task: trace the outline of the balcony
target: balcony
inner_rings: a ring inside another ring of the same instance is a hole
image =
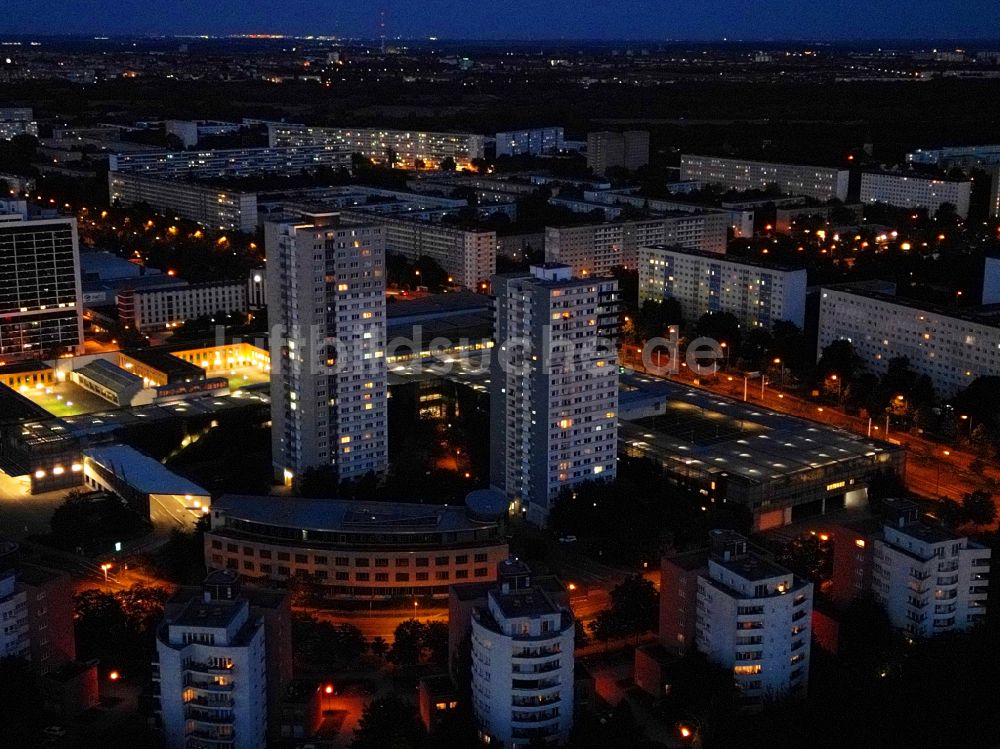
[[[536,648],[532,649],[526,648],[513,654],[513,659],[535,659],[548,657],[561,654],[561,648],[557,647],[550,647],[548,648]]]
[[[537,664],[530,666],[522,666],[518,664],[514,664],[512,671],[515,674],[534,674],[545,673],[557,670],[561,667],[561,660],[554,660],[549,662]]]
[[[512,706],[519,708],[540,708],[557,703],[561,701],[561,694],[557,692],[546,695],[541,695],[534,697],[520,697],[514,696],[512,699]]]
[[[550,726],[526,728],[512,727],[512,738],[524,738],[528,739],[535,738],[546,738],[557,734],[559,729],[558,723]]]
[[[184,705],[190,705],[214,708],[230,708],[234,706],[234,700],[230,697],[223,695],[219,695],[211,699],[199,696],[186,701]]]
[[[210,692],[233,692],[234,686],[231,682],[226,684],[221,684],[213,682],[202,682],[189,679],[185,679],[183,686],[189,688],[196,690]]]
[[[236,735],[234,731],[230,731],[224,734],[220,732],[211,731],[200,729],[189,729],[186,733],[188,747],[194,748],[203,746],[210,748],[226,745],[232,745],[236,739]]]
[[[525,713],[516,711],[512,713],[512,721],[515,725],[520,723],[535,724],[558,720],[559,718],[559,712],[557,708],[556,710],[548,710],[541,712],[537,712]]]
[[[195,707],[185,707],[184,715],[186,719],[200,723],[204,723],[216,725],[233,725],[235,719],[231,712],[231,708],[223,707],[219,707],[214,710]]]
[[[512,679],[512,689],[517,690],[528,690],[532,691],[552,688],[560,686],[560,679],[536,679],[532,680],[526,679]]]
[[[210,675],[226,675],[231,674],[235,671],[232,665],[224,666],[194,661],[187,661],[184,665],[183,669],[187,672]]]

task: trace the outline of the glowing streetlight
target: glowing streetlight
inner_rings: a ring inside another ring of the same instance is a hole
[[[108,572],[112,566],[110,563],[103,563],[100,567],[104,574],[104,578],[107,583],[108,580]]]

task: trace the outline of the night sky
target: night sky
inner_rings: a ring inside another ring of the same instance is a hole
[[[276,33],[375,37],[377,9],[387,10],[388,36],[493,39],[690,39],[694,40],[843,39],[964,39],[1000,37],[1000,2],[996,0],[367,0],[85,0],[3,0],[0,15],[0,37],[6,34],[189,34]]]

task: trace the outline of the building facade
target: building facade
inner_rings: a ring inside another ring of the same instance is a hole
[[[385,237],[383,228],[372,224],[342,224],[337,214],[314,214],[307,223],[266,225],[267,291],[271,355],[272,459],[276,475],[289,482],[309,468],[332,468],[341,480],[383,473],[387,466],[387,402],[385,280]]]
[[[748,550],[746,539],[732,531],[715,530],[711,532],[711,546],[707,572],[698,579],[696,638],[697,647],[714,663],[732,671],[735,683],[745,701],[751,704],[784,697],[804,697],[808,689],[813,584],[797,578],[792,573]]]
[[[411,261],[415,261],[424,256],[431,258],[448,274],[454,284],[478,291],[482,283],[487,282],[496,271],[496,249],[497,239],[495,231],[470,230],[410,217],[381,214],[367,215],[356,211],[344,212],[354,220],[377,223],[383,229],[386,251],[401,255]]]
[[[881,203],[891,206],[908,209],[917,209],[922,208],[933,214],[944,204],[952,204],[960,217],[967,218],[969,210],[972,184],[971,180],[936,179],[917,174],[879,173],[866,172],[862,176],[861,183],[860,200],[864,203]]]
[[[175,179],[208,179],[226,177],[243,177],[260,175],[293,176],[321,167],[350,169],[350,152],[334,145],[305,146],[208,150],[200,151],[145,151],[115,154],[109,157],[109,172],[120,174],[140,174],[152,177]]]
[[[167,749],[265,749],[267,742],[267,675],[265,630],[263,618],[252,613],[249,601],[239,595],[238,579],[225,586],[206,586],[203,597],[190,599],[179,611],[166,613],[156,637],[157,662],[154,668],[154,680],[157,684],[162,731]]]
[[[632,172],[649,163],[649,131],[623,131],[622,132],[602,131],[588,133],[587,142],[587,165],[597,176],[603,176],[609,168],[623,168]]]
[[[467,133],[449,133],[371,128],[332,128],[280,123],[268,123],[270,147],[339,146],[349,154],[359,153],[373,161],[410,169],[414,168],[437,169],[447,159],[453,159],[457,169],[472,168],[472,160],[484,158],[485,152],[485,139],[483,135]]]
[[[886,294],[844,287],[824,287],[820,293],[818,357],[826,346],[837,340],[848,340],[871,372],[885,373],[890,359],[906,356],[912,371],[929,376],[939,396],[950,397],[973,382],[977,377],[1000,375],[1000,329],[992,319],[918,304]]]
[[[884,607],[892,625],[915,637],[925,638],[948,632],[964,632],[984,621],[988,595],[991,550],[941,526],[933,526],[919,521],[917,504],[905,500],[898,500],[890,504],[889,516],[880,537],[873,540],[872,561],[872,591],[875,601]]]
[[[685,319],[696,320],[706,313],[726,312],[734,315],[744,327],[770,329],[775,321],[790,321],[800,328],[804,327],[807,274],[806,269],[796,269],[752,260],[659,245],[642,247],[639,251],[639,304],[648,300],[657,301],[672,298],[680,303]]]
[[[834,168],[758,161],[742,159],[683,154],[680,163],[680,178],[684,181],[697,181],[709,184],[720,184],[727,188],[740,191],[761,190],[777,185],[783,193],[806,196],[824,201],[832,199],[846,200],[849,186],[849,171]]]
[[[0,364],[27,359],[41,359],[82,352],[83,333],[81,279],[77,228],[75,219],[25,220],[0,222]]]
[[[110,202],[128,206],[138,203],[147,203],[156,211],[168,216],[179,216],[212,229],[254,232],[258,221],[256,193],[232,191],[215,187],[209,184],[185,180],[169,176],[150,176],[142,172],[113,172],[108,172]]]
[[[493,581],[497,563],[507,558],[508,548],[502,519],[507,503],[485,509],[471,496],[466,507],[321,499],[249,497],[225,495],[212,503],[211,528],[205,535],[205,558],[208,569],[231,569],[247,579],[283,581],[303,576],[321,586],[324,597],[347,600],[438,598],[447,596],[449,584]]]
[[[546,227],[545,244],[546,262],[556,262],[570,265],[575,276],[605,275],[618,266],[635,270],[639,261],[640,248],[653,245],[669,245],[722,254],[727,249],[729,225],[722,213],[677,215],[669,217],[561,227]]]
[[[181,325],[185,322],[218,313],[245,313],[247,309],[247,286],[241,281],[220,281],[194,284],[172,285],[162,288],[123,289],[116,294],[119,318],[123,325],[141,332],[170,329]]]
[[[38,126],[34,118],[32,108],[7,107],[0,109],[0,140],[9,140],[20,135],[38,136]]]
[[[618,289],[616,280],[606,278],[574,279],[568,265],[533,266],[529,274],[496,275],[492,283],[496,301],[495,349],[491,362],[490,392],[491,424],[491,484],[525,506],[529,520],[543,526],[552,502],[562,488],[593,479],[613,479],[616,472],[618,381],[617,355],[614,342],[618,321]]]
[[[532,584],[530,571],[522,561],[510,560],[498,565],[498,585],[488,592],[485,605],[473,609],[471,621],[473,707],[479,727],[481,742],[514,749],[526,747],[538,741],[559,745],[567,743],[572,726],[574,705],[574,650],[575,622],[570,610],[557,604],[546,592]]]
[[[562,127],[549,127],[502,132],[496,133],[496,157],[525,155],[542,156],[558,154],[563,149],[564,137],[564,131]]]

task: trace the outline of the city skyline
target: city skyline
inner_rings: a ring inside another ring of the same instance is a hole
[[[59,0],[40,8],[26,0],[12,0],[1,32],[10,35],[49,33],[55,28],[62,34],[217,35],[244,34],[300,34],[374,38],[381,35],[380,18],[384,11],[386,37],[500,40],[705,40],[752,41],[806,40],[979,40],[992,38],[1000,24],[1000,7],[984,0],[960,3],[937,0],[918,0],[905,6],[883,0],[849,0],[823,7],[786,0],[709,0],[696,7],[669,7],[637,0],[583,7],[560,0],[541,5],[523,0],[509,0],[501,5],[453,0],[428,0],[417,5],[411,0],[385,0],[373,3],[330,3],[327,13],[318,12],[314,4],[295,0],[276,6],[256,1],[237,3],[227,0],[209,5],[185,1],[171,3],[171,12],[133,0],[113,4],[100,0],[81,10],[78,3]]]

